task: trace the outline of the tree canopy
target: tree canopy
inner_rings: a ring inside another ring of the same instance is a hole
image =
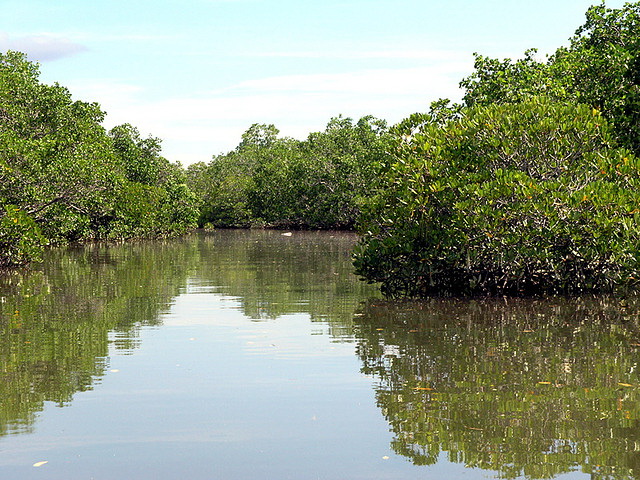
[[[38,258],[44,245],[87,240],[107,240],[180,234],[194,227],[254,227],[359,229],[363,237],[355,253],[356,271],[391,295],[532,293],[596,291],[635,288],[640,274],[640,218],[638,156],[640,152],[640,1],[613,10],[603,3],[587,9],[586,19],[566,45],[542,61],[533,48],[518,59],[495,59],[476,54],[474,72],[460,83],[465,92],[459,105],[443,99],[433,103],[429,112],[413,114],[392,127],[372,116],[331,118],[324,131],[310,133],[304,141],[280,136],[276,125],[256,123],[249,127],[234,150],[184,169],[162,157],[160,138],[144,137],[129,123],[107,130],[101,125],[105,114],[97,104],[74,100],[63,86],[40,83],[38,66],[14,51],[0,56],[0,266],[21,265]]]
[[[67,89],[57,84],[47,86],[39,81],[39,67],[17,51],[0,54],[0,207],[0,267],[25,264],[37,258],[45,245],[84,240],[104,240],[181,233],[194,226],[197,215],[197,200],[186,186],[183,171],[160,156],[160,141],[154,138],[141,139],[137,130],[129,125],[118,126],[108,133],[102,125],[105,114],[97,104],[74,100]]]
[[[615,10],[602,5],[591,7],[568,47],[560,48],[544,62],[537,59],[535,50],[526,51],[523,58],[499,60],[476,55],[475,72],[460,83],[465,90],[462,104],[453,105],[445,99],[434,104],[428,114],[412,116],[393,129],[395,146],[381,164],[381,188],[372,196],[360,226],[364,236],[355,254],[356,271],[369,280],[379,282],[389,295],[564,293],[635,288],[640,270],[640,216],[638,156],[640,144],[637,60],[640,56],[640,1]]]
[[[236,149],[226,154],[217,156],[208,164],[196,164],[188,168],[189,186],[204,198],[199,223],[217,226],[264,226],[294,228],[353,228],[359,215],[364,198],[368,196],[375,182],[373,166],[384,153],[388,136],[386,122],[367,115],[356,122],[350,118],[341,116],[330,119],[324,132],[312,132],[305,141],[278,137],[278,129],[272,125],[253,124],[242,136],[242,140]]]

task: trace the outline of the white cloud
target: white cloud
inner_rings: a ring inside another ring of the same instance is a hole
[[[126,102],[133,101],[136,94],[142,92],[143,88],[135,85],[131,85],[116,81],[102,80],[97,81],[81,82],[68,84],[74,96],[89,101],[91,98],[99,96],[111,102]]]
[[[285,76],[245,81],[236,86],[233,90],[267,92],[345,93],[361,95],[373,95],[396,96],[420,94],[428,94],[428,84],[435,84],[438,89],[450,90],[450,77],[468,69],[471,61],[445,63],[428,67],[397,69],[381,69],[335,74],[297,75]],[[453,81],[453,86],[457,86],[457,81]]]
[[[370,114],[394,123],[414,112],[427,110],[431,101],[444,97],[459,99],[460,93],[457,85],[460,79],[472,70],[472,58],[464,61],[454,57],[425,67],[400,69],[380,69],[331,74],[292,75],[244,81],[227,89],[208,92],[197,95],[151,101],[142,99],[144,92],[141,88],[116,82],[97,81],[68,86],[77,98],[99,102],[108,113],[107,127],[126,122],[137,126],[143,135],[151,134],[163,139],[163,153],[167,158],[189,164],[198,161],[209,161],[212,155],[232,150],[238,143],[241,135],[252,123],[274,123],[280,130],[282,135],[303,138],[313,131],[323,130],[329,118],[341,114],[355,118]]]
[[[285,51],[261,52],[248,54],[248,56],[253,56],[271,58],[292,58],[333,59],[354,60],[371,59],[395,59],[399,60],[408,59],[415,60],[419,59],[424,60],[448,60],[459,55],[457,52],[452,52],[444,50],[427,50],[403,49],[401,50],[372,50],[360,51],[354,50],[332,51]]]
[[[158,34],[134,33],[112,33],[106,34],[91,32],[77,32],[73,34],[73,38],[82,41],[90,43],[113,42],[144,42],[167,41],[175,41],[186,37],[183,35],[178,35],[173,33],[169,34]]]
[[[15,37],[11,37],[5,33],[0,32],[0,53],[9,50],[19,51],[27,54],[29,59],[37,61],[50,61],[74,55],[87,50],[85,46],[75,42],[66,37],[62,37],[51,34],[41,34]]]

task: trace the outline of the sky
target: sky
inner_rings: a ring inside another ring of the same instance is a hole
[[[393,124],[415,112],[427,111],[431,102],[440,98],[460,99],[459,81],[473,71],[473,53],[500,58],[519,58],[527,48],[538,48],[541,58],[565,44],[583,22],[586,9],[597,0],[323,0],[0,0],[0,52],[15,50],[25,52],[30,60],[40,62],[41,82],[65,85],[77,100],[98,102],[106,113],[105,128],[128,122],[138,128],[144,138],[149,135],[163,139],[163,156],[186,166],[197,161],[209,162],[212,156],[235,149],[243,133],[254,123],[274,124],[283,136],[305,139],[310,132],[323,131],[330,118],[341,115],[355,119],[369,114]],[[620,9],[624,0],[607,0],[606,6]]]

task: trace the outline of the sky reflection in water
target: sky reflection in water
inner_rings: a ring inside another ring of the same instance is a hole
[[[1,343],[0,348],[0,474],[1,478],[200,479],[302,479],[491,478],[495,476],[541,478],[636,478],[640,470],[638,347],[638,302],[607,299],[562,300],[385,302],[375,290],[350,275],[349,253],[355,237],[347,234],[295,232],[290,238],[271,231],[222,231],[174,241],[112,246],[92,246],[50,252],[41,272],[8,275],[0,280]]]

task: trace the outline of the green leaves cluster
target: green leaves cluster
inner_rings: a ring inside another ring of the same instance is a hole
[[[385,122],[369,116],[354,122],[351,118],[337,117],[329,122],[325,131],[311,133],[304,142],[288,138],[278,138],[278,130],[272,125],[255,124],[244,133],[242,141],[234,151],[216,157],[208,164],[196,164],[188,168],[189,186],[203,197],[200,225],[229,226],[262,225],[287,228],[352,228],[359,214],[363,200],[370,193],[375,180],[373,166],[386,151],[388,132]]]
[[[640,1],[615,10],[602,5],[591,7],[568,47],[560,48],[544,62],[536,59],[535,50],[528,50],[521,60],[499,60],[476,55],[475,72],[460,83],[466,92],[461,105],[451,105],[445,100],[433,104],[430,114],[414,115],[393,128],[396,146],[379,171],[384,183],[370,203],[361,225],[364,236],[355,254],[356,270],[368,280],[382,283],[383,290],[390,295],[567,293],[635,287],[640,273],[638,242],[640,234],[638,154],[640,150],[640,77],[637,73],[640,55]]]
[[[640,161],[627,150],[613,147],[614,138],[611,128],[599,112],[587,106],[554,102],[544,97],[532,97],[517,104],[480,106],[463,109],[458,117],[443,124],[431,123],[412,137],[399,140],[394,157],[385,165],[384,174],[388,186],[376,198],[363,222],[367,230],[357,250],[355,263],[358,273],[373,281],[382,282],[383,291],[392,295],[531,293],[595,291],[635,285],[640,277],[639,249],[640,229]]]
[[[183,232],[195,225],[197,206],[196,197],[186,188],[184,172],[160,156],[160,142],[156,139],[141,139],[137,130],[129,125],[124,125],[107,132],[101,124],[105,115],[97,104],[73,100],[69,91],[58,84],[48,85],[40,83],[38,66],[28,61],[22,53],[9,52],[0,56],[0,208],[0,266],[22,265],[36,259],[43,245],[95,239],[106,240],[145,236],[155,236]]]
[[[23,265],[28,263],[33,260],[39,260],[43,250],[43,246],[48,242],[42,235],[35,221],[22,210],[14,205],[5,205],[3,215],[0,221],[0,261],[0,268],[4,268],[16,265]]]
[[[618,9],[607,8],[604,2],[587,10],[585,23],[577,30],[568,47],[561,47],[544,61],[536,59],[536,49],[525,52],[524,58],[514,61],[510,59],[500,60],[476,55],[475,72],[460,83],[466,92],[463,101],[466,106],[519,102],[533,95],[544,95],[559,101],[567,101],[589,105],[600,110],[612,125],[619,142],[637,154],[640,150],[640,48],[640,2],[631,2]]]

